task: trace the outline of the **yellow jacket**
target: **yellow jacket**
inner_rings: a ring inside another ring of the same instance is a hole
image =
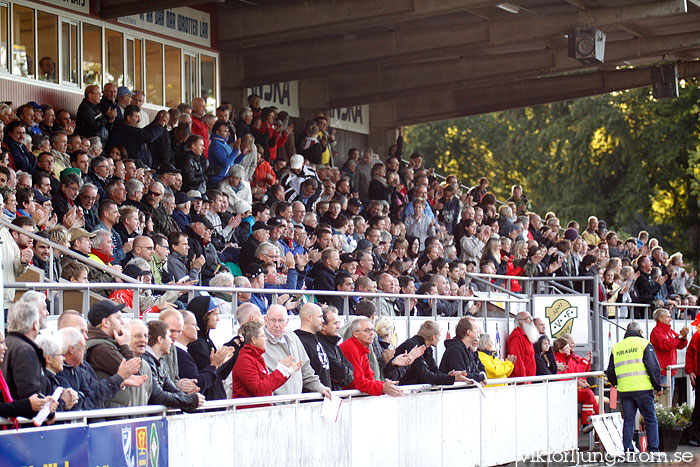
[[[479,350],[478,355],[486,371],[487,379],[507,378],[512,373],[514,366],[513,362],[506,360],[505,361],[490,353]],[[498,385],[487,385],[490,386],[500,386]]]

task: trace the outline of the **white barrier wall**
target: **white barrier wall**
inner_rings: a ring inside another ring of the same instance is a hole
[[[539,453],[563,452],[577,448],[576,381],[558,381],[546,383],[486,388],[484,398],[476,388],[418,393],[399,398],[381,397],[365,397],[344,399],[336,424],[320,417],[321,402],[304,403],[215,413],[191,414],[168,417],[168,437],[169,465],[175,467],[198,467],[204,465],[276,465],[308,467],[313,465],[398,467],[459,466],[487,466],[519,461]]]

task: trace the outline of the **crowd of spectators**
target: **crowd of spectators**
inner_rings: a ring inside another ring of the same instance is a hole
[[[76,282],[115,282],[111,274],[75,257],[88,259],[143,283],[196,285],[260,289],[253,293],[238,293],[235,315],[242,330],[218,350],[209,336],[221,310],[231,312],[232,293],[218,292],[189,299],[179,291],[158,292],[127,287],[99,291],[112,301],[90,310],[87,323],[65,311],[61,317],[83,333],[61,332],[61,343],[36,338],[30,317],[14,303],[7,314],[23,316],[21,326],[9,327],[8,341],[21,340],[39,359],[25,375],[33,384],[16,386],[11,350],[3,364],[12,400],[34,399],[60,383],[74,388],[56,405],[59,410],[161,403],[191,411],[207,399],[293,393],[355,387],[371,394],[401,395],[400,385],[420,382],[439,383],[534,374],[538,367],[562,370],[561,358],[549,353],[558,343],[533,341],[523,332],[508,358],[500,360],[488,335],[481,336],[471,317],[480,314],[480,303],[430,297],[471,296],[495,284],[520,293],[526,284],[517,277],[549,277],[607,302],[644,303],[678,314],[697,302],[689,287],[697,273],[688,271],[680,252],[669,256],[646,231],[622,241],[593,215],[583,230],[574,220],[564,228],[555,213],[536,214],[520,185],[513,185],[510,198],[499,202],[483,176],[471,189],[464,189],[453,174],[440,181],[416,152],[404,163],[402,130],[384,158],[368,149],[339,153],[328,116],[320,112],[297,132],[286,113],[272,107],[260,108],[260,96],[249,95],[247,107],[236,109],[226,102],[209,115],[201,97],[150,117],[142,107],[144,93],[109,83],[102,89],[89,85],[76,112],[31,102],[16,108],[0,103],[0,130],[3,134],[0,158],[0,189],[3,217],[21,230],[1,229],[5,282],[13,282],[32,265],[51,277]],[[415,336],[395,348],[385,317],[402,316],[463,316],[439,366],[431,351],[441,332],[435,321],[427,321]],[[387,293],[376,302],[319,294],[309,304],[303,290]],[[134,307],[134,293],[138,293],[139,313],[159,313],[168,330],[156,320],[123,324],[119,310]],[[71,249],[75,256],[49,253],[48,245],[21,233],[22,229]],[[294,333],[286,329],[289,315],[299,315],[303,327]],[[501,274],[509,279],[470,280],[469,273]],[[600,283],[569,281],[566,277],[598,275]],[[633,317],[640,309],[612,308],[611,314]],[[62,345],[63,365],[41,354],[56,355],[55,345]],[[338,316],[346,311],[355,318],[341,329]],[[5,287],[5,304],[13,303],[16,291]],[[267,288],[289,290],[274,301]],[[86,349],[86,361],[79,358],[81,344]],[[405,298],[400,294],[419,294],[426,298]]]

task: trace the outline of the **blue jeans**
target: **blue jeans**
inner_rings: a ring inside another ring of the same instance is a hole
[[[649,391],[636,396],[624,396],[620,397],[620,402],[623,413],[623,446],[626,451],[634,451],[632,441],[634,433],[634,423],[637,410],[639,410],[646,423],[646,429],[649,452],[659,452],[659,443],[658,426],[655,412],[653,391]]]

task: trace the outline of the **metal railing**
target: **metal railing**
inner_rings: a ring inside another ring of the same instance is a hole
[[[10,232],[14,231],[33,239],[33,241],[48,245],[49,247],[49,283],[53,283],[58,282],[59,278],[54,278],[53,276],[55,261],[55,251],[71,257],[82,264],[90,268],[94,268],[109,274],[113,277],[123,281],[125,283],[138,283],[135,279],[113,269],[108,266],[99,263],[70,249],[42,237],[21,227],[15,225],[0,218],[0,228],[6,227]],[[0,330],[4,331],[4,324],[6,321],[5,313],[6,305],[4,302],[4,288],[14,288],[0,280]],[[4,261],[2,249],[0,247],[0,277],[3,277]],[[89,283],[80,288],[87,291],[86,300],[83,302],[88,303],[87,298],[91,289],[96,287]],[[51,308],[53,308],[54,301],[50,300]]]
[[[153,415],[172,415],[184,412],[178,409],[173,409],[160,405],[78,411],[57,412],[55,418],[57,422],[81,422],[87,424],[92,419],[111,419]],[[324,396],[320,392],[309,393],[228,399],[212,401],[206,401],[202,406],[193,412],[204,412],[214,410],[234,410],[241,406],[268,404],[295,403],[322,400]],[[487,380],[487,385],[516,385],[530,383],[546,383],[550,381],[569,380],[579,378],[593,378],[602,379],[606,375],[601,371],[588,372],[493,379]],[[406,395],[425,392],[461,389],[476,389],[473,383],[457,382],[452,385],[441,385],[421,384],[400,386],[404,391]],[[358,390],[331,391],[333,395],[341,398],[374,397]],[[30,424],[31,420],[18,417],[17,421],[21,424]],[[11,420],[0,417],[0,425],[11,424]],[[603,384],[598,384],[599,397],[603,397]],[[601,404],[601,414],[603,409]]]

